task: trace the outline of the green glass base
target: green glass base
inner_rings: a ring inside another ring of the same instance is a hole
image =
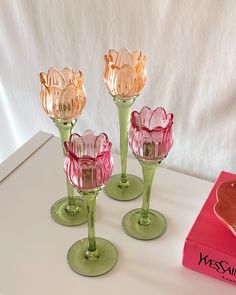
[[[55,203],[53,205],[51,209],[51,215],[54,220],[58,223],[62,225],[70,226],[74,226],[82,224],[86,222],[87,220],[87,214],[84,202],[83,200],[77,197],[75,197],[75,202],[77,207],[78,205],[78,210],[75,214],[71,214],[67,213],[66,208],[68,205],[68,198],[66,197],[59,200]]]
[[[67,259],[68,259],[68,263],[73,271],[82,275],[91,277],[95,276],[99,276],[106,273],[112,269],[115,265],[117,261],[117,257],[118,257],[116,248],[114,247],[112,243],[104,239],[100,238],[96,238],[96,245],[97,249],[96,253],[90,252],[90,254],[86,255],[88,244],[88,239],[86,238],[78,241],[72,245],[68,252]]]
[[[148,216],[151,222],[147,225],[143,225],[139,224],[139,219],[141,211],[140,207],[139,209],[135,209],[127,213],[124,217],[122,223],[123,228],[126,233],[134,238],[142,240],[149,240],[154,239],[159,237],[165,232],[166,228],[166,221],[163,215],[156,211],[151,209],[149,209],[149,214]]]
[[[110,198],[121,201],[127,201],[135,199],[143,194],[143,181],[138,177],[134,175],[128,174],[127,173],[127,178],[129,182],[129,186],[123,188],[120,184],[121,174],[118,174],[116,175],[111,176],[107,184],[104,189],[105,192]]]

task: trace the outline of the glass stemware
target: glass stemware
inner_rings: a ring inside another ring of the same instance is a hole
[[[173,117],[172,113],[167,114],[163,108],[159,107],[152,111],[149,107],[143,107],[140,113],[136,112],[136,111],[131,114],[131,127],[129,133],[129,144],[135,157],[138,159],[142,167],[144,183],[144,191],[143,195],[142,208],[135,209],[127,213],[123,218],[122,225],[125,232],[129,235],[137,239],[144,240],[154,239],[160,236],[165,232],[166,226],[166,221],[163,215],[153,209],[149,209],[152,183],[156,168],[167,155],[173,143],[172,135]]]
[[[72,270],[84,276],[99,276],[111,270],[115,265],[117,261],[117,252],[112,243],[102,238],[95,237],[95,220],[96,198],[99,192],[107,182],[112,172],[112,167],[113,165],[111,153],[111,144],[106,134],[103,133],[96,137],[90,129],[81,136],[77,134],[72,134],[69,141],[65,143],[65,148],[68,156],[65,159],[65,171],[70,181],[84,199],[86,204],[88,221],[88,238],[82,239],[73,244],[69,250],[67,256],[68,262]]]
[[[73,128],[86,103],[86,93],[83,84],[83,78],[81,72],[74,71],[69,68],[65,68],[61,71],[54,68],[50,68],[48,74],[44,73],[40,73],[41,89],[40,97],[43,108],[50,118],[52,119],[59,130],[61,140],[64,154],[65,154],[64,146],[64,142],[69,140]],[[51,213],[52,217],[57,223],[70,226],[75,225],[79,225],[85,223],[87,219],[84,201],[81,198],[74,196],[74,189],[67,178],[67,196],[54,203],[51,209]]]
[[[113,175],[110,179],[104,190],[108,196],[114,199],[122,201],[126,201],[134,199],[141,195],[143,191],[143,183],[141,179],[134,175],[128,174],[126,173],[127,167],[128,137],[128,132],[131,109],[131,107],[135,101],[135,99],[140,93],[145,84],[146,76],[146,72],[145,65],[146,57],[138,50],[132,53],[129,49],[123,48],[118,52],[112,48],[105,57],[105,61],[104,80],[109,92],[113,97],[115,103],[118,109],[120,130],[120,146],[121,168],[121,174]]]

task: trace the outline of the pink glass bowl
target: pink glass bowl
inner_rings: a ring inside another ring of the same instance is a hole
[[[131,113],[131,126],[129,132],[129,144],[134,154],[137,158],[152,162],[161,162],[167,155],[173,143],[172,129],[173,123],[173,113],[166,114],[165,108],[159,107],[153,110],[146,106],[139,112],[135,111]]]
[[[236,237],[236,180],[230,180],[232,181],[227,181],[222,183],[218,188],[216,194],[217,199],[217,203],[215,204],[214,209],[216,215],[232,232]]]
[[[143,88],[145,84],[146,78],[146,70],[145,66],[146,56],[139,50],[132,52],[128,48],[123,48],[118,51],[111,49],[109,50],[108,54],[104,56],[105,60],[104,76],[104,80],[110,94],[114,97],[121,99],[127,99],[138,96]]]
[[[108,138],[106,134],[103,133],[97,136],[91,130],[87,130],[83,135],[76,134],[72,134],[69,141],[64,143],[65,148],[67,155],[65,159],[64,168],[69,180],[74,187],[79,191],[84,192],[92,190],[103,187],[107,182],[112,173],[113,161],[111,154],[111,147],[112,145]]]
[[[52,118],[62,122],[66,122],[78,118],[82,111],[85,105],[86,101],[86,92],[83,83],[83,77],[81,71],[73,71],[68,67],[60,71],[54,68],[50,68],[47,74],[42,72],[40,73],[41,89],[40,98],[41,96],[41,103],[46,113]]]

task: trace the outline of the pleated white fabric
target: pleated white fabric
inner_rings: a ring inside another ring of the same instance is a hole
[[[139,48],[148,55],[147,70],[148,79],[144,89],[132,108],[139,111],[144,104],[153,107],[162,106],[175,115],[175,143],[169,155],[163,163],[164,166],[204,178],[214,179],[221,170],[236,172],[236,12],[236,0],[84,0],[20,0],[0,0],[0,130],[1,134],[0,159],[2,161],[40,129],[57,134],[57,129],[43,111],[39,99],[40,85],[38,72],[47,71],[51,65],[60,69],[66,66],[82,70],[88,97],[87,105],[79,120],[75,131],[80,133],[89,128],[97,132],[107,132],[113,143],[113,151],[119,151],[119,132],[117,111],[111,97],[106,91],[103,80],[103,57],[109,48],[127,47],[133,50]]]

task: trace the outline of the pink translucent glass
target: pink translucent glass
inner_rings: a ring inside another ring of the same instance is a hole
[[[50,117],[59,121],[65,122],[74,119],[78,118],[82,111],[86,102],[86,94],[85,89],[83,83],[83,79],[82,72],[78,71],[74,71],[67,67],[60,71],[54,68],[49,68],[48,74],[44,73],[40,73],[41,89],[40,97],[42,105],[45,111]]]
[[[81,192],[86,191],[92,190],[96,188],[103,187],[107,182],[112,172],[113,162],[111,154],[111,147],[112,145],[108,138],[106,134],[103,133],[97,136],[90,130],[88,130],[81,136],[77,134],[72,134],[69,141],[64,143],[65,148],[67,155],[65,159],[64,168],[69,180],[73,186]]]
[[[132,150],[134,155],[138,158],[147,160],[152,162],[161,161],[166,157],[173,143],[172,131],[173,119],[173,113],[166,114],[165,109],[160,107],[153,110],[146,106],[139,112],[135,111],[131,113],[131,126],[129,132],[129,144]]]
[[[132,53],[129,49],[125,48],[121,48],[119,52],[111,48],[108,53],[105,57],[104,80],[110,94],[114,97],[122,99],[127,99],[138,96],[143,88],[145,84],[146,78],[146,71],[145,66],[146,56],[142,54],[140,50],[137,50]]]

